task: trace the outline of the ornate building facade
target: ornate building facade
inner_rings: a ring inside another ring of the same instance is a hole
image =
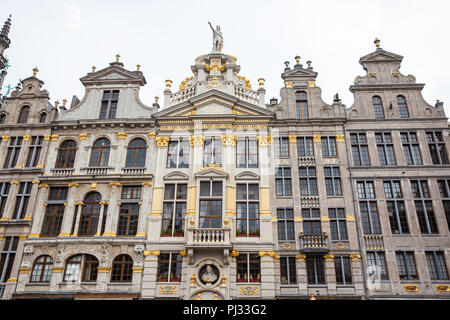
[[[431,106],[421,96],[422,84],[417,84],[414,76],[401,74],[399,68],[403,57],[381,49],[376,39],[376,50],[359,60],[368,75],[356,78],[350,89],[356,97],[353,106],[347,108],[336,95],[332,104],[324,102],[310,61],[304,68],[298,56],[292,69],[287,61],[282,77],[281,99],[265,100],[264,79],[259,79],[256,91],[242,74],[235,57],[222,53],[223,39],[213,27],[215,43],[211,53],[199,56],[191,67],[192,72],[173,93],[172,80],[167,80],[162,106],[157,97],[150,107],[139,100],[139,89],[147,83],[139,64],[133,72],[124,67],[119,55],[108,67],[90,72],[80,79],[86,90],[82,100],[74,97],[70,106],[49,103],[48,94],[35,74],[13,92],[0,112],[7,119],[1,124],[3,166],[0,172],[1,194],[0,245],[3,250],[0,266],[3,299],[38,298],[201,299],[306,299],[310,298],[345,299],[449,297],[449,246],[450,198],[449,131],[442,103]]]

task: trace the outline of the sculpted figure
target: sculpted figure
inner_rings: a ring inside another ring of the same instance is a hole
[[[216,29],[214,29],[210,22],[208,22],[213,32],[213,52],[221,52],[223,47],[223,38],[222,33],[220,30],[220,26],[218,25],[217,24]]]

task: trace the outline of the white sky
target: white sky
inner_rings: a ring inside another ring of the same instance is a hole
[[[14,87],[18,81],[32,75],[33,66],[39,67],[38,77],[45,82],[44,86],[50,93],[51,102],[67,98],[69,105],[74,94],[80,99],[84,96],[84,88],[79,79],[89,72],[94,64],[98,71],[112,63],[119,52],[126,69],[135,70],[139,63],[148,83],[140,91],[140,98],[147,105],[152,105],[156,94],[162,99],[165,79],[173,80],[173,91],[177,91],[179,83],[192,74],[190,67],[199,55],[209,53],[212,47],[212,33],[207,22],[220,25],[224,38],[224,53],[234,55],[241,66],[241,74],[251,80],[252,87],[256,90],[258,77],[266,78],[266,103],[272,97],[279,97],[279,91],[283,84],[280,76],[284,68],[284,61],[289,60],[293,67],[297,53],[301,58],[301,63],[306,66],[306,60],[311,60],[315,71],[319,73],[315,84],[321,88],[323,100],[330,104],[336,92],[349,108],[353,103],[353,96],[348,90],[356,76],[366,74],[358,62],[359,58],[375,50],[373,40],[377,37],[381,39],[381,48],[404,56],[401,73],[415,75],[418,83],[426,83],[423,94],[426,101],[434,106],[436,99],[443,100],[446,114],[450,115],[449,60],[450,38],[450,1],[427,0],[365,1],[361,0],[321,1],[214,0],[164,1],[115,0],[65,1],[48,0],[32,1],[1,0],[0,24],[12,13],[11,46],[6,52],[11,64],[4,86],[10,84]]]

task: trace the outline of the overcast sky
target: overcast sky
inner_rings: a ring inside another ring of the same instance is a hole
[[[12,13],[11,46],[6,52],[11,64],[4,85],[16,85],[18,81],[32,75],[32,70],[36,65],[39,69],[38,77],[45,82],[44,86],[50,93],[51,102],[68,98],[68,105],[75,94],[80,100],[84,94],[84,88],[79,79],[89,73],[94,64],[98,71],[112,63],[119,52],[126,69],[135,70],[139,63],[148,83],[140,91],[140,98],[147,105],[151,105],[156,95],[162,97],[166,79],[173,80],[173,91],[177,90],[181,81],[192,74],[190,67],[197,56],[209,53],[212,48],[212,32],[207,24],[220,25],[224,38],[223,52],[235,56],[241,68],[240,74],[250,79],[253,89],[257,89],[257,78],[266,78],[266,103],[272,97],[278,98],[283,83],[280,76],[284,68],[284,61],[289,60],[293,67],[295,55],[300,55],[302,65],[309,59],[318,75],[315,84],[321,88],[324,101],[331,104],[334,93],[339,93],[343,103],[350,107],[353,103],[353,95],[348,91],[356,75],[366,75],[359,62],[359,58],[375,50],[374,39],[379,37],[382,49],[405,56],[400,70],[404,75],[413,74],[419,83],[426,83],[423,94],[426,101],[434,106],[436,99],[443,101],[447,116],[450,116],[449,60],[450,38],[450,1],[426,0],[366,1],[362,0],[320,1],[270,1],[264,0],[190,1],[119,1],[113,0],[65,1],[47,0],[33,1],[1,0],[1,17],[2,23]]]

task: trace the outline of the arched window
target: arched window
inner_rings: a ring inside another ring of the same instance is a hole
[[[397,96],[397,103],[399,115],[400,118],[409,118],[408,106],[407,108],[407,106],[405,97],[400,95],[401,96]]]
[[[138,138],[133,140],[129,143],[127,151],[126,166],[127,168],[138,167],[144,167],[145,165],[146,151],[146,142],[142,139]]]
[[[58,150],[57,159],[56,158],[55,168],[73,168],[76,154],[77,146],[76,142],[72,140],[66,140],[61,143],[61,144]]]
[[[101,205],[99,202],[101,201],[101,195],[96,192],[92,192],[87,195],[84,200],[84,204],[82,208],[78,233],[78,236],[93,236],[97,233],[97,228],[100,215]]]
[[[132,278],[132,271],[133,261],[129,255],[123,254],[118,256],[114,259],[112,267],[111,282],[131,282]]]
[[[96,141],[95,142],[92,148],[92,150],[90,162],[90,166],[93,167],[103,166],[107,166],[108,164],[110,149],[110,144],[109,140],[105,138],[101,138]]]
[[[50,280],[52,273],[53,261],[51,257],[47,255],[42,255],[35,261],[32,272],[30,282],[50,282]]]
[[[6,114],[1,114],[0,117],[0,124],[4,124],[6,119]]]
[[[47,115],[48,114],[44,112],[42,113],[41,113],[39,121],[39,123],[45,123]]]
[[[97,280],[97,276],[99,263],[96,257],[92,255],[86,254],[79,255],[73,256],[67,260],[63,281],[70,281],[77,282],[81,280],[83,282],[94,282]]]
[[[297,112],[297,118],[300,119],[308,119],[308,109],[307,96],[306,92],[302,91],[300,91],[295,93],[296,104]]]
[[[30,110],[30,107],[28,106],[24,106],[21,110],[18,121],[18,123],[25,123],[27,122]]]
[[[373,109],[374,113],[374,117],[378,119],[382,119],[385,118],[382,101],[380,97],[378,96],[374,96],[372,99]]]

